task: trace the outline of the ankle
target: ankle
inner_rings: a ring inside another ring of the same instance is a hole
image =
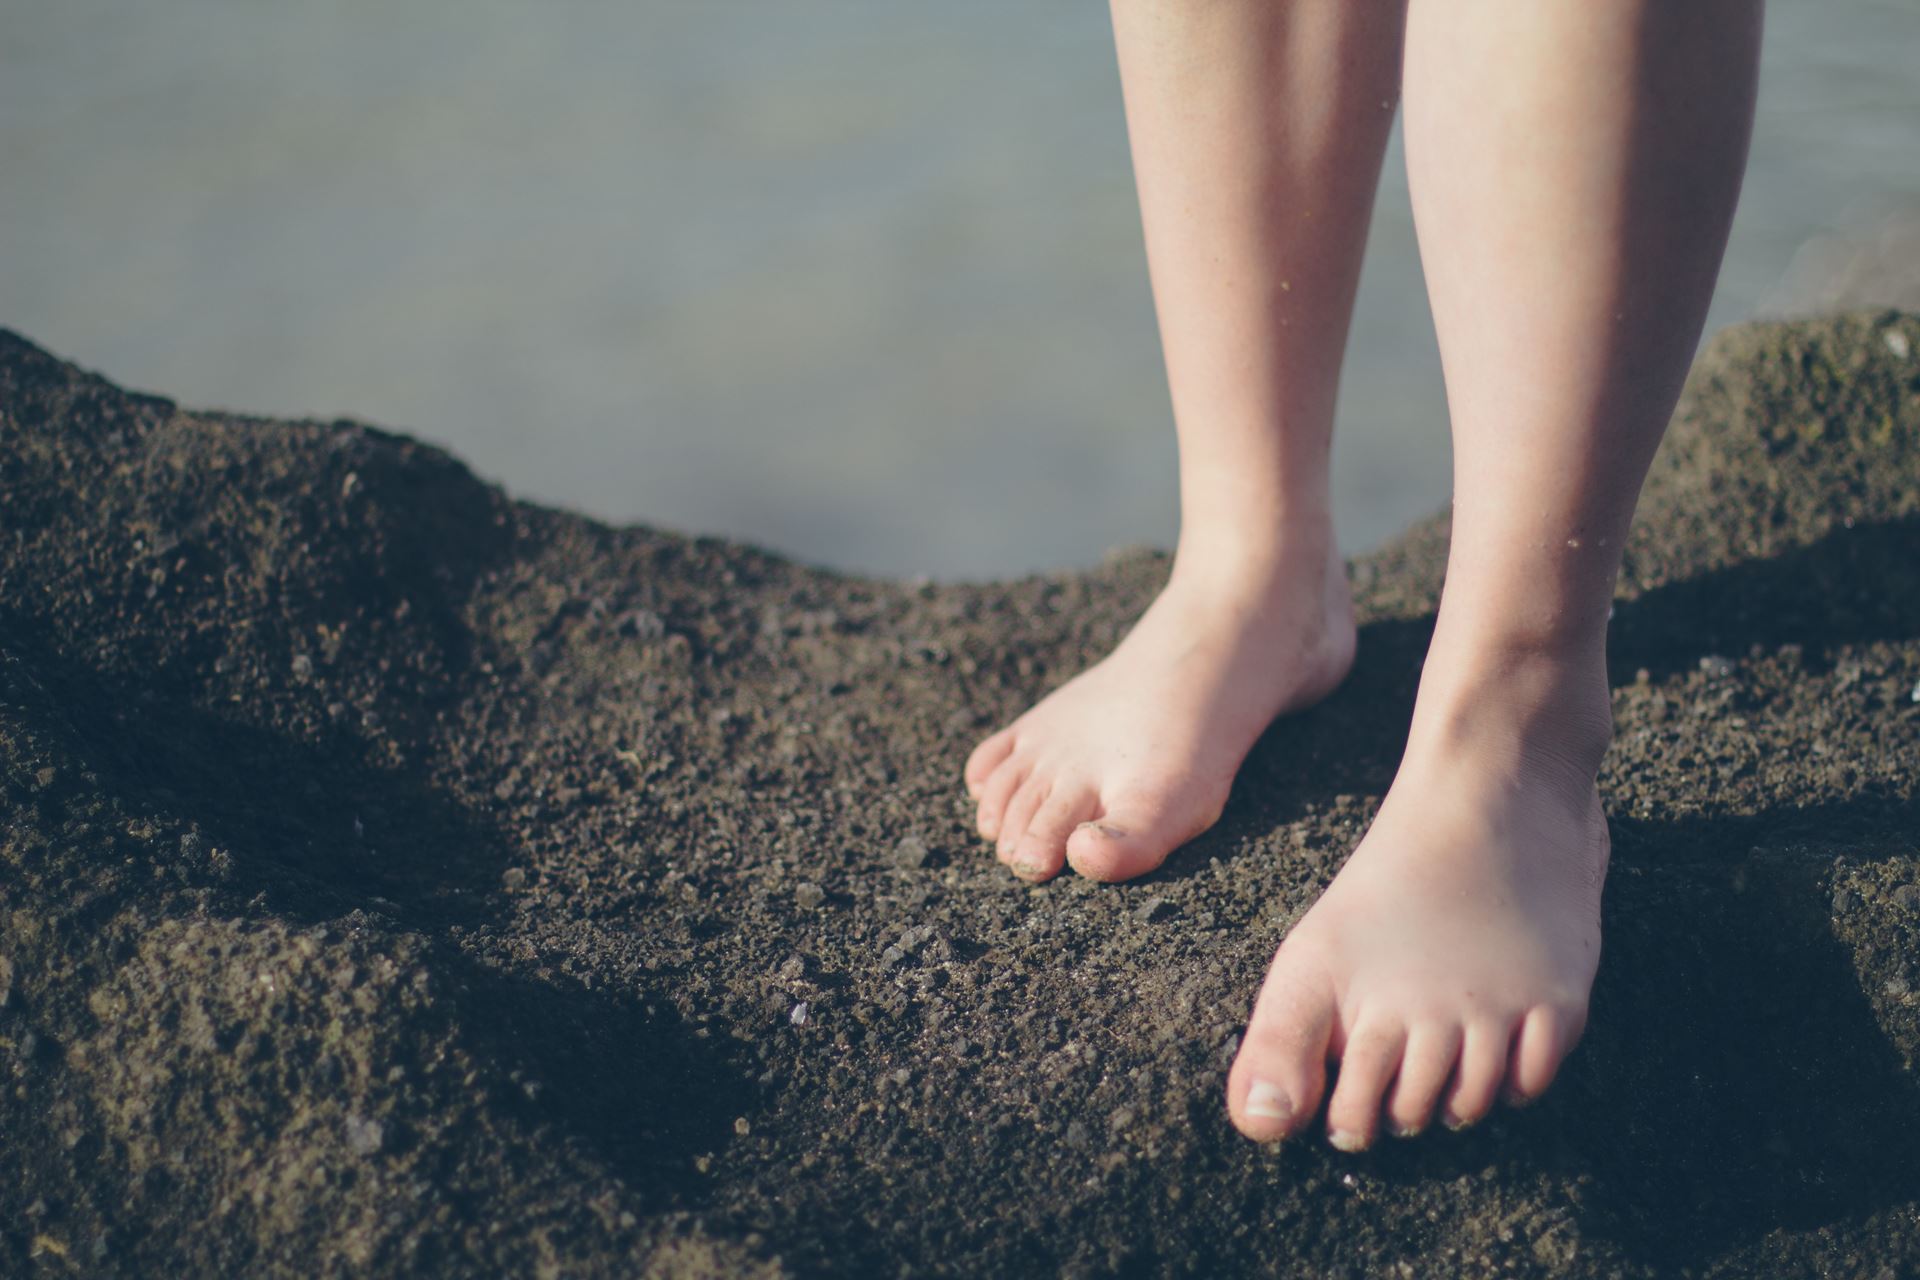
[[[1330,523],[1320,519],[1307,519],[1245,529],[1184,526],[1174,556],[1170,582],[1214,594],[1243,598],[1321,599],[1330,585],[1345,591],[1345,570]]]
[[[1491,749],[1530,769],[1549,768],[1563,774],[1585,794],[1590,789],[1612,737],[1611,703],[1602,648],[1583,644],[1568,647],[1482,642],[1467,649],[1444,646],[1437,635],[1421,679],[1407,754],[1442,761],[1463,750],[1481,753]]]

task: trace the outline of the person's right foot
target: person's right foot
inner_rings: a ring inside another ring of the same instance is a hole
[[[1271,567],[1253,571],[1225,563],[1230,557],[1177,561],[1170,582],[1114,653],[1060,688],[974,750],[965,768],[965,782],[978,803],[977,826],[1015,873],[1030,880],[1050,879],[1069,861],[1084,876],[1119,881],[1151,870],[1217,819],[1248,750],[1275,717],[1321,699],[1339,683],[1352,664],[1356,632],[1345,571],[1328,533],[1275,551]]]

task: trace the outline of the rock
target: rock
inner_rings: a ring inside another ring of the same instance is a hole
[[[1896,888],[1890,896],[1894,904],[1908,911],[1920,912],[1920,885],[1908,884]]]
[[[519,867],[510,867],[502,873],[502,886],[508,890],[515,891],[522,889],[526,886],[528,879],[526,869]]]
[[[14,969],[12,961],[4,956],[0,956],[0,1009],[6,1009],[11,1003],[14,980]]]
[[[664,636],[666,630],[664,622],[659,615],[644,609],[634,609],[622,615],[616,625],[618,633],[623,636],[645,640],[655,640]]]
[[[1146,900],[1137,906],[1134,911],[1135,918],[1144,923],[1149,923],[1170,917],[1176,913],[1176,906],[1164,897],[1156,896]]]
[[[1078,1119],[1069,1122],[1065,1131],[1064,1139],[1067,1145],[1076,1149],[1084,1150],[1091,1145],[1092,1135],[1087,1125]]]
[[[778,977],[788,982],[796,981],[805,976],[806,963],[804,958],[798,953],[787,958],[781,965],[778,971]]]
[[[1698,660],[1698,668],[1712,678],[1724,678],[1732,675],[1736,668],[1733,660],[1721,655],[1705,655]]]
[[[369,1157],[380,1151],[386,1140],[385,1126],[378,1120],[352,1112],[345,1120],[345,1135],[348,1148],[353,1154],[363,1157]]]
[[[819,907],[825,901],[826,893],[818,884],[811,882],[803,882],[795,887],[793,895],[795,903],[804,910],[812,910]]]
[[[1849,889],[1842,887],[1834,890],[1832,897],[1832,910],[1835,915],[1842,915],[1850,912],[1860,905],[1860,898]]]
[[[291,663],[291,669],[293,676],[297,679],[304,680],[312,676],[314,667],[311,657],[304,653],[293,655]]]
[[[800,1027],[808,1024],[810,1015],[810,1004],[806,1001],[802,1001],[795,1004],[789,1012],[789,1021],[793,1026]]]
[[[746,1116],[736,1118],[733,1124],[733,1131],[740,1136],[748,1136],[751,1132],[751,1122]]]
[[[930,847],[917,835],[909,834],[901,839],[894,849],[893,858],[896,865],[906,869],[920,869],[926,865],[931,855]]]

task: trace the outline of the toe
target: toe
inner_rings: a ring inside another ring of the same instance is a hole
[[[1073,832],[1066,845],[1066,860],[1081,874],[1098,881],[1119,881],[1133,878],[1159,867],[1172,851],[1210,827],[1220,811],[1218,805],[1198,805],[1198,812],[1183,813],[1172,805],[1139,801],[1109,806],[1094,820],[1082,824]]]
[[[1425,1130],[1454,1070],[1462,1044],[1462,1034],[1458,1025],[1449,1020],[1416,1026],[1410,1030],[1398,1077],[1394,1085],[1387,1108],[1388,1121],[1395,1136],[1411,1137]]]
[[[1017,758],[1008,758],[992,773],[983,786],[977,808],[977,827],[982,837],[990,841],[997,840],[1008,803],[1026,780],[1031,766]]]
[[[1324,1087],[1327,1050],[1335,1014],[1332,989],[1319,971],[1297,971],[1284,947],[1277,956],[1258,997],[1243,1043],[1228,1077],[1228,1105],[1232,1121],[1243,1134],[1258,1141],[1273,1141],[1301,1131],[1317,1111]]]
[[[1097,794],[1083,787],[1062,785],[1054,788],[1029,821],[1025,832],[1006,859],[1015,873],[1027,879],[1044,880],[1058,874],[1064,865],[1066,844],[1074,829],[1091,815],[1097,804]]]
[[[1479,1122],[1492,1108],[1503,1080],[1509,1055],[1511,1032],[1507,1023],[1482,1019],[1471,1023],[1466,1029],[1452,1091],[1445,1105],[1443,1117],[1449,1128],[1460,1129]]]
[[[1358,1152],[1370,1146],[1377,1132],[1383,1097],[1397,1072],[1406,1043],[1406,1030],[1400,1022],[1394,1021],[1362,1022],[1341,1050],[1338,1077],[1328,1109],[1327,1126],[1329,1143],[1341,1151]]]
[[[1525,1105],[1541,1096],[1551,1084],[1561,1063],[1578,1037],[1581,1018],[1548,1006],[1538,1006],[1528,1013],[1515,1037],[1508,1069],[1505,1099],[1510,1105]]]
[[[1001,862],[1008,862],[1012,851],[1024,836],[1032,818],[1051,791],[1051,781],[1033,772],[1010,799],[1001,818],[997,840],[997,852]]]
[[[973,798],[979,798],[990,775],[1012,752],[1015,740],[1012,728],[1008,727],[983,740],[970,755],[965,765],[963,775],[966,787]]]

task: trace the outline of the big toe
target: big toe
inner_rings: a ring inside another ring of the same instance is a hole
[[[1159,867],[1174,850],[1207,829],[1218,817],[1219,805],[1172,804],[1138,801],[1110,807],[1098,818],[1081,824],[1072,833],[1065,846],[1066,860],[1079,873],[1093,880],[1112,882],[1135,878]]]
[[[1233,1123],[1244,1135],[1257,1141],[1274,1141],[1299,1132],[1316,1115],[1325,1086],[1327,1053],[1335,1019],[1335,1007],[1331,985],[1316,973],[1296,971],[1283,947],[1270,970],[1257,1001],[1241,1048],[1228,1077],[1228,1110]]]

